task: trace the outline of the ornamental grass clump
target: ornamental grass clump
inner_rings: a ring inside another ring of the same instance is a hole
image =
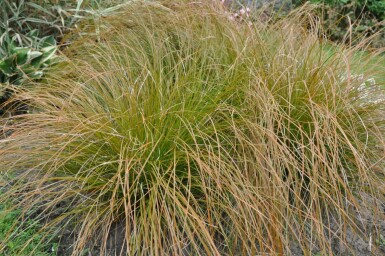
[[[289,254],[294,245],[301,248],[306,255],[312,252],[331,253],[330,239],[346,240],[345,234],[335,232],[330,224],[333,220],[342,229],[350,229],[360,236],[366,236],[355,216],[366,203],[361,200],[364,194],[382,200],[384,191],[384,92],[374,59],[357,60],[357,48],[334,45],[320,39],[317,23],[306,10],[296,11],[283,20],[270,24],[257,21],[233,21],[223,9],[212,3],[135,2],[117,11],[117,15],[102,18],[98,23],[83,24],[84,33],[88,35],[72,45],[65,53],[69,61],[58,65],[40,84],[17,94],[17,99],[29,104],[32,113],[6,119],[4,128],[10,135],[0,141],[1,172],[12,178],[0,201],[12,199],[16,206],[23,209],[22,218],[40,220],[44,230],[56,230],[58,235],[70,230],[73,238],[72,255],[79,255],[87,248],[101,255],[255,255],[260,253]],[[380,205],[372,205],[373,218],[381,218]],[[18,235],[10,229],[8,239]],[[365,82],[376,76],[376,82]]]

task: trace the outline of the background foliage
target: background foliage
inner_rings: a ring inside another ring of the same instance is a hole
[[[374,37],[369,44],[373,47],[378,48],[385,46],[385,1],[381,0],[312,0],[308,1],[300,0],[293,0],[294,5],[298,7],[306,2],[317,4],[320,4],[324,7],[320,9],[320,17],[322,17],[322,24],[326,32],[331,40],[355,44],[361,41],[363,37]]]
[[[95,17],[99,15],[98,11],[116,5],[123,2],[122,0],[111,0],[105,1],[95,0],[83,1],[69,0],[71,1],[55,0],[0,0],[0,115],[4,114],[5,110],[1,105],[12,96],[12,86],[19,86],[27,83],[32,80],[40,79],[46,72],[48,68],[58,61],[57,55],[58,45],[62,48],[68,44],[63,37],[70,29],[75,27],[76,22],[86,17]]]
[[[56,60],[57,42],[61,38],[66,27],[70,25],[69,13],[65,11],[60,3],[56,3],[43,1],[28,1],[20,0],[14,1],[4,0],[0,2],[0,104],[6,102],[12,95],[12,86],[19,86],[26,83],[30,80],[41,78],[44,74],[49,66]],[[0,115],[5,113],[5,108],[0,106]]]

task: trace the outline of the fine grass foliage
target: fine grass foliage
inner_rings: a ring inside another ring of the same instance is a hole
[[[87,37],[82,38],[65,51],[68,61],[60,64],[44,80],[17,94],[17,99],[28,103],[32,113],[5,119],[3,127],[10,135],[0,141],[0,171],[16,178],[0,201],[16,197],[23,214],[41,222],[44,230],[73,231],[74,241],[72,255],[79,255],[86,248],[95,248],[102,254],[114,253],[124,255],[252,255],[267,253],[287,255],[293,243],[298,244],[305,254],[331,254],[330,240],[334,233],[329,224],[334,218],[342,229],[351,228],[360,236],[365,236],[354,217],[359,210],[362,192],[380,199],[384,196],[384,93],[378,67],[371,54],[357,62],[359,46],[352,48],[328,43],[322,39],[318,24],[308,9],[293,12],[283,20],[268,24],[262,22],[232,21],[223,6],[210,3],[168,2],[132,2],[124,6],[115,16],[101,17],[98,24],[85,24]],[[374,218],[382,217],[379,206],[372,209]],[[10,237],[0,240],[0,250],[4,248]],[[121,239],[111,239],[118,226]],[[90,36],[93,29],[98,29],[97,36]],[[336,237],[344,243],[345,236]],[[365,82],[376,76],[375,82]]]

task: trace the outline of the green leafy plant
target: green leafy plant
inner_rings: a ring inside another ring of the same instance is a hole
[[[61,31],[60,26],[56,26],[59,20],[51,20],[55,15],[41,6],[30,1],[11,1],[5,0],[0,2],[1,17],[0,20],[0,105],[7,101],[12,94],[11,86],[18,86],[33,79],[40,79],[46,71],[48,67],[54,63],[57,59],[54,53],[57,51],[56,40],[56,30]],[[3,107],[0,107],[0,114],[4,113]]]
[[[0,105],[7,101],[12,94],[12,86],[18,86],[34,79],[40,79],[51,65],[59,60],[55,54],[58,48],[57,44],[70,29],[80,20],[97,13],[97,12],[121,1],[95,1],[97,0],[85,1],[23,0],[14,1],[4,0],[0,2],[0,16]],[[5,110],[0,108],[0,116]]]
[[[2,47],[7,48],[7,54],[3,55],[0,54],[0,105],[8,100],[14,91],[10,86],[17,86],[28,83],[33,80],[41,78],[50,66],[54,65],[59,59],[56,54],[57,48],[54,37],[46,37],[41,39],[38,45],[36,45],[37,49],[34,49],[30,47],[17,47],[12,41],[8,43],[3,43]],[[4,110],[1,106],[0,109],[0,114],[3,114]]]
[[[73,229],[75,237],[72,255],[78,255],[87,248],[100,254],[155,255],[225,255],[290,254],[290,243],[295,241],[305,253],[332,254],[332,231],[328,221],[335,218],[342,229],[353,228],[359,236],[366,237],[352,217],[360,210],[360,192],[365,191],[376,198],[383,199],[385,130],[383,75],[378,74],[374,56],[360,57],[356,54],[360,48],[335,45],[320,40],[317,21],[306,8],[295,12],[283,20],[268,24],[257,21],[251,24],[246,20],[232,20],[221,6],[210,3],[164,1],[131,3],[118,10],[116,15],[101,17],[98,23],[84,23],[87,36],[72,44],[65,53],[69,61],[57,65],[42,81],[18,94],[14,100],[26,101],[35,111],[31,114],[7,118],[4,130],[13,132],[12,136],[0,141],[0,171],[15,177],[0,202],[18,195],[18,207],[42,220],[47,220],[43,228],[61,230]],[[375,207],[373,219],[382,217],[381,209]],[[8,237],[0,241],[0,251],[8,241]],[[375,76],[377,82],[361,85]],[[346,237],[336,237],[344,242]]]
[[[23,83],[25,79],[38,79],[42,77],[44,72],[46,68],[53,64],[55,60],[55,53],[57,49],[54,37],[46,37],[41,39],[40,43],[37,46],[37,50],[34,50],[29,47],[15,47],[11,42],[9,47],[9,52],[8,56],[2,56],[2,60],[0,62],[0,83],[10,83],[16,85]]]
[[[19,254],[24,255],[34,255],[43,256],[54,255],[56,247],[54,243],[49,242],[43,243],[42,241],[44,236],[38,233],[40,228],[40,224],[31,220],[26,221],[21,224],[20,222],[21,210],[17,210],[12,208],[10,203],[0,204],[0,240],[4,241],[10,236],[11,238],[4,244],[4,248],[1,254],[5,256],[10,255],[15,255]],[[19,229],[14,230],[14,227],[20,225]],[[11,234],[8,232],[14,232]]]

